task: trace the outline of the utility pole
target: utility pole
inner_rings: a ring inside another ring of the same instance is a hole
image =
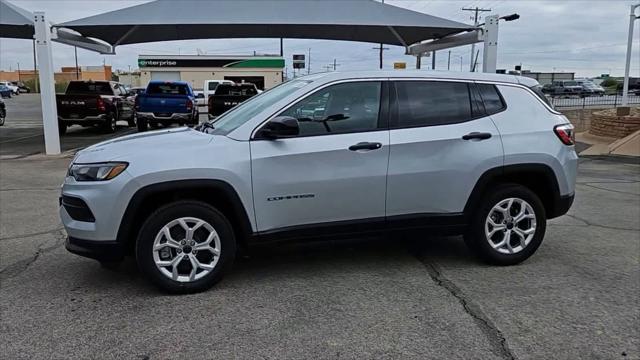
[[[472,11],[476,14],[471,18],[474,19],[474,26],[476,27],[478,26],[479,14],[481,12],[489,12],[492,10],[490,9],[485,9],[476,7],[474,8],[462,8],[463,11]],[[471,50],[470,70],[473,71],[474,64],[475,48],[475,43],[473,43],[471,49]]]
[[[336,71],[337,66],[341,65],[342,64],[337,64],[336,60],[334,57],[333,66],[333,71]]]
[[[447,69],[449,72],[450,68],[450,64],[451,54],[451,50],[448,51],[448,56]]]
[[[77,52],[77,48],[78,47],[74,46],[75,60],[75,64],[76,80],[79,80],[79,74],[78,61]]]
[[[309,48],[308,51],[308,61],[307,74],[310,74],[311,66],[311,48]]]
[[[18,79],[18,81],[21,81],[20,68],[20,64],[21,63],[17,62]]]
[[[628,104],[628,97],[629,77],[630,67],[632,48],[633,37],[634,23],[636,19],[640,18],[640,16],[636,16],[635,14],[636,8],[640,7],[640,3],[636,5],[631,5],[630,12],[629,28],[627,48],[626,57],[625,69],[625,73],[623,87],[623,94],[622,105],[626,107]]]
[[[436,51],[432,51],[432,69],[430,70],[435,70],[436,64]]]
[[[379,50],[379,68],[382,69],[383,67],[383,51],[388,50],[390,49],[388,47],[384,47],[383,44],[380,44],[379,47],[375,47],[371,49],[378,50]]]

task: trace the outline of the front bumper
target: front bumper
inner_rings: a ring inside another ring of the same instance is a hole
[[[113,241],[94,241],[72,237],[68,237],[65,244],[66,249],[70,252],[78,255],[102,261],[115,261],[123,259],[125,254],[125,249],[123,244]]]

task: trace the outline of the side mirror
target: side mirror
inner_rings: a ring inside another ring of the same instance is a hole
[[[272,139],[294,137],[299,134],[299,124],[297,119],[289,116],[278,116],[269,121],[257,134],[258,138]]]

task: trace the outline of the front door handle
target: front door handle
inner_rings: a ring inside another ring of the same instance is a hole
[[[480,132],[472,132],[463,136],[462,137],[463,140],[471,140],[475,139],[482,140],[488,139],[492,137],[492,133]]]
[[[361,142],[356,144],[349,147],[349,150],[353,151],[366,150],[374,150],[382,148],[382,144],[378,142]]]

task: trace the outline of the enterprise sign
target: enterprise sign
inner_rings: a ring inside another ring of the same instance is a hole
[[[205,58],[199,59],[184,59],[174,58],[158,59],[138,58],[138,68],[172,68],[176,67],[195,68],[209,68],[234,67],[246,68],[250,67],[255,68],[284,68],[284,59],[276,57],[272,58],[260,57],[239,59],[237,58],[217,59]]]

